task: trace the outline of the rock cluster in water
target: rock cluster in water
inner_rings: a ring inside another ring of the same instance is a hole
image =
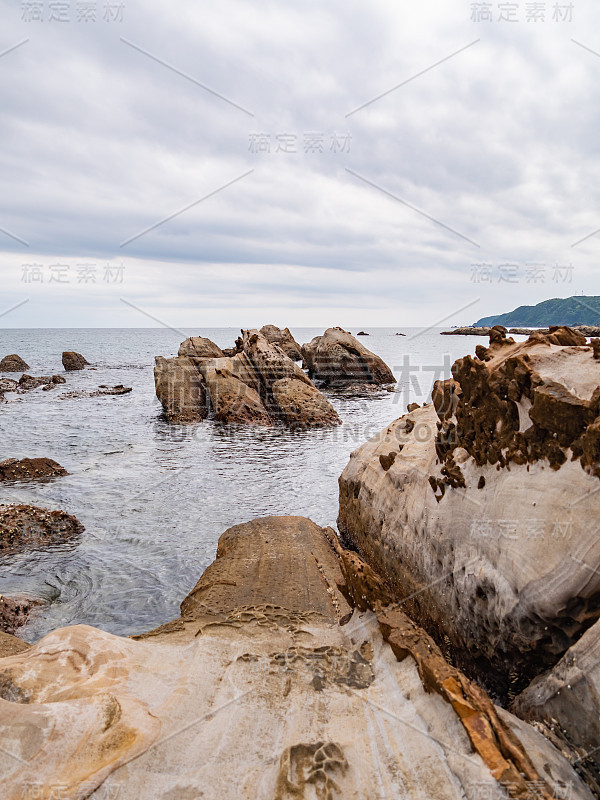
[[[357,384],[384,385],[392,384],[396,381],[391,370],[380,357],[374,354],[361,344],[354,336],[340,328],[328,328],[323,335],[315,338],[309,343],[302,346],[303,365],[308,371],[309,376],[319,383],[329,387],[341,387]]]

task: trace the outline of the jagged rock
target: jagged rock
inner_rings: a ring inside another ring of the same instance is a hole
[[[16,354],[12,354],[4,357],[0,362],[0,372],[22,372],[29,369],[29,365],[19,356]]]
[[[434,382],[432,397],[433,403],[440,420],[445,421],[454,416],[458,405],[460,386],[456,381],[452,379],[446,380],[438,380]],[[417,409],[409,407],[408,412],[412,411]]]
[[[26,623],[33,612],[44,604],[43,600],[24,596],[18,596],[8,597],[0,594],[0,631],[6,634],[12,634]],[[2,645],[2,641],[0,639],[0,649]]]
[[[191,337],[187,339],[179,346],[178,357],[188,357],[196,359],[218,358],[224,355],[221,349],[213,342],[209,338],[199,337]]]
[[[208,409],[205,385],[196,365],[190,358],[180,357],[166,359],[158,355],[155,359],[154,377],[156,394],[162,405],[167,419],[171,422],[182,423],[192,423],[200,421],[208,415]]]
[[[600,622],[596,622],[567,652],[553,669],[535,679],[529,687],[512,702],[512,710],[525,720],[544,723],[564,748],[572,751],[574,758],[589,769],[588,765],[595,766],[596,782],[600,765]],[[595,788],[600,790],[600,781]]]
[[[73,516],[61,511],[53,511],[43,508],[23,504],[11,505],[0,504],[0,556],[28,549],[35,549],[76,537],[84,531],[84,526]]]
[[[382,586],[375,575],[364,581],[360,559],[337,548],[331,534],[303,517],[271,517],[232,527],[220,537],[216,559],[181,605],[181,617],[147,634],[127,640],[81,624],[55,631],[24,652],[2,660],[0,671],[0,733],[4,750],[20,754],[18,760],[3,756],[3,790],[12,798],[24,797],[32,783],[44,798],[59,785],[65,800],[118,793],[121,800],[138,800],[142,796],[181,800],[195,797],[348,800],[381,795],[458,800],[492,797],[503,788],[514,798],[525,800],[532,785],[540,799],[551,800],[559,780],[568,788],[570,800],[590,800],[589,793],[559,753],[522,723],[531,748],[526,750],[509,714],[500,716],[484,693],[447,664],[424,633],[393,609],[353,612],[352,589]],[[150,795],[143,790],[151,774]]]
[[[252,385],[247,385],[253,381],[245,372],[243,363],[236,359],[221,358],[206,361],[200,367],[200,372],[204,378],[211,407],[217,420],[225,422],[271,425],[271,419],[257,391]]]
[[[25,458],[20,460],[13,458],[0,462],[0,481],[36,479],[68,475],[68,472],[62,466],[52,459],[46,458]]]
[[[99,389],[95,392],[93,392],[91,396],[95,395],[100,396],[105,395],[118,396],[131,393],[132,391],[132,387],[126,387],[123,385],[117,385],[112,387],[105,385],[100,385]]]
[[[66,383],[64,377],[59,375],[34,377],[24,373],[18,381],[17,391],[22,392],[30,391],[41,386],[46,390],[55,388],[56,385]]]
[[[66,351],[62,353],[62,363],[65,370],[72,371],[82,370],[90,363],[80,354],[73,351]]]
[[[17,381],[8,378],[0,379],[0,392],[8,392],[17,391],[19,385]]]
[[[557,346],[536,335],[526,342],[514,345],[501,338],[489,346],[490,360],[483,362],[468,356],[453,364],[454,381],[438,384],[434,392],[435,406],[430,405],[406,415],[354,452],[340,479],[340,530],[369,562],[391,582],[399,599],[408,597],[407,610],[441,642],[447,643],[458,662],[472,674],[478,674],[501,696],[524,687],[537,674],[553,665],[600,615],[600,568],[600,543],[590,519],[597,519],[600,469],[599,366],[590,347]],[[393,463],[386,471],[380,459],[387,458],[396,453]]]
[[[381,385],[394,383],[395,379],[390,369],[381,359],[366,348],[353,336],[340,328],[329,328],[322,336],[316,337],[309,343],[302,346],[303,366],[307,369],[310,377],[329,386],[341,386],[362,383]]]
[[[301,347],[296,341],[288,328],[281,329],[274,325],[265,325],[259,330],[270,344],[275,344],[281,348],[286,355],[294,361],[298,361],[302,359]]]

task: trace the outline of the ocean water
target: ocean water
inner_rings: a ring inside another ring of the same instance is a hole
[[[0,404],[0,458],[51,457],[71,474],[45,482],[0,483],[0,501],[29,503],[74,514],[86,527],[79,540],[37,551],[0,558],[0,595],[22,593],[45,598],[49,603],[19,633],[32,642],[59,626],[86,623],[123,636],[148,630],[179,615],[179,604],[215,556],[218,537],[229,527],[262,515],[306,515],[319,524],[336,526],[339,476],[354,449],[404,413],[409,402],[428,402],[434,379],[449,377],[452,362],[488,340],[479,337],[441,336],[440,329],[372,329],[361,341],[390,365],[398,381],[395,392],[352,398],[327,394],[344,422],[339,428],[303,432],[204,422],[189,427],[166,423],[154,393],[153,371],[154,355],[174,356],[184,335],[204,335],[223,347],[232,346],[238,329],[192,329],[179,332],[161,328],[143,329],[54,329],[0,330],[0,356],[18,352],[30,366],[31,375],[65,374],[67,384],[47,393],[39,389],[25,395],[6,394],[8,402]],[[103,384],[132,386],[129,395],[60,400],[60,395],[70,390],[92,390]],[[80,351],[94,367],[76,373],[62,373],[61,351]],[[301,344],[324,332],[319,329],[291,329]]]

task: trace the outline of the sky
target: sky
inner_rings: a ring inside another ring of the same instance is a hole
[[[567,3],[357,0],[251,2],[106,2],[1,0],[0,45],[0,328],[198,326],[411,326],[469,324],[480,317],[555,297],[600,294],[600,7],[592,0]]]

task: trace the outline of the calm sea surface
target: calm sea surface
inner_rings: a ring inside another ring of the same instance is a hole
[[[0,560],[0,594],[24,593],[46,598],[50,604],[19,633],[32,642],[57,627],[83,622],[120,635],[144,631],[178,616],[180,602],[214,558],[219,535],[230,526],[262,515],[306,515],[321,525],[336,526],[338,491],[336,482],[353,449],[405,412],[407,403],[429,401],[433,379],[449,377],[452,361],[488,341],[479,337],[441,336],[439,330],[373,329],[361,341],[390,364],[398,381],[397,392],[352,399],[328,395],[345,423],[337,429],[301,432],[245,426],[225,426],[209,421],[186,427],[166,424],[154,392],[153,371],[154,355],[175,356],[183,336],[169,329],[56,329],[0,330],[0,356],[18,352],[30,366],[30,375],[62,374],[61,351],[80,351],[96,369],[66,374],[67,384],[47,393],[39,389],[22,396],[6,394],[8,402],[0,405],[0,459],[44,456],[56,459],[71,475],[44,483],[25,482],[0,484],[0,501],[29,503],[73,513],[87,528],[78,542]],[[101,384],[132,386],[130,395],[59,400],[65,391],[96,389]],[[204,335],[223,347],[232,346],[238,329],[186,329],[185,335]],[[316,329],[292,329],[300,344],[324,332]]]

